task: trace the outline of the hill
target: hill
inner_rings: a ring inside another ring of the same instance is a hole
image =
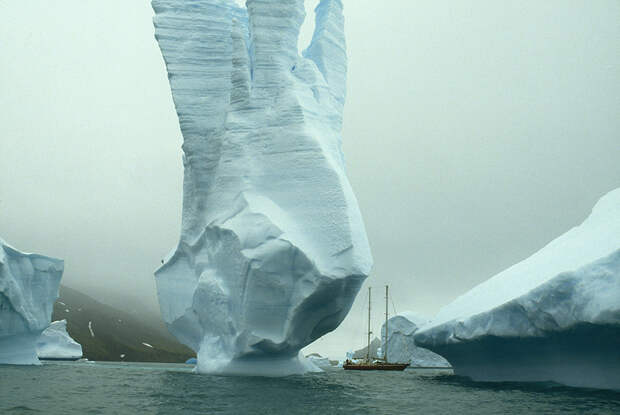
[[[181,344],[168,332],[163,322],[152,316],[139,316],[122,311],[101,303],[90,297],[80,292],[65,286],[61,286],[60,295],[54,306],[52,321],[66,319],[68,333],[82,345],[84,357],[97,361],[126,361],[181,363],[196,355],[192,350]]]

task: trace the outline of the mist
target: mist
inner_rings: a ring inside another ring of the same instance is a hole
[[[377,335],[382,318],[384,284],[392,287],[391,312],[409,310],[433,315],[438,309],[480,282],[528,256],[583,220],[600,197],[620,184],[620,2],[614,1],[393,1],[344,0],[349,61],[348,93],[343,134],[348,176],[358,198],[375,259],[375,267],[342,327],[306,348],[336,357],[364,343],[363,317],[367,286],[375,288],[373,326]],[[159,313],[153,272],[177,242],[180,229],[182,185],[181,136],[163,61],[154,37],[150,1],[0,1],[0,236],[17,248],[65,259],[63,283],[113,306],[144,313]],[[307,16],[300,39],[301,50],[312,37],[314,1],[307,1]]]

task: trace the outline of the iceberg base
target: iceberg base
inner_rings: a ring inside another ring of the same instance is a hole
[[[17,334],[0,338],[0,364],[27,365],[39,365],[41,364],[37,356],[36,343],[41,333],[40,331],[33,333]]]
[[[240,359],[226,360],[203,358],[199,355],[197,364],[194,370],[196,373],[226,375],[233,376],[256,376],[275,377],[295,375],[301,375],[314,372],[323,372],[310,359],[306,358],[301,353],[296,357],[248,357]]]
[[[508,337],[486,336],[480,338],[433,346],[433,351],[447,358],[452,365],[456,375],[466,376],[476,381],[555,382],[569,386],[620,390],[620,325],[599,325],[583,323],[566,330],[548,333],[543,337]]]

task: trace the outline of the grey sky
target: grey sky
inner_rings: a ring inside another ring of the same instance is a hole
[[[381,285],[390,282],[396,307],[431,314],[476,284],[529,255],[582,220],[599,197],[620,183],[620,1],[478,1],[345,0],[349,65],[348,97],[345,111],[344,144],[349,176],[365,219],[376,265],[369,284],[376,288],[375,333],[382,315]],[[152,272],[178,239],[181,208],[181,138],[161,55],[153,37],[152,12],[148,0],[95,0],[29,1],[0,0],[0,235],[18,248],[66,259],[64,283],[116,306],[132,297],[153,308],[156,302]],[[334,355],[362,343],[362,292],[344,325],[309,348]],[[312,22],[305,23],[301,43],[307,44],[311,36]],[[307,2],[310,20],[316,0]]]

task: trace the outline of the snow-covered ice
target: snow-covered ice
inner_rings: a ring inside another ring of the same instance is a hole
[[[82,346],[72,338],[71,338],[66,329],[67,321],[63,320],[52,322],[42,333],[37,342],[37,354],[40,359],[71,360],[76,360],[82,357]]]
[[[341,142],[342,117],[345,97],[346,57],[341,0],[322,0],[316,10],[316,29],[312,42],[301,57],[298,52],[298,33],[305,16],[303,0],[247,0],[247,7],[238,7],[232,0],[153,0],[155,33],[167,67],[173,97],[182,129],[185,174],[182,225],[179,244],[156,273],[161,312],[172,334],[198,353],[198,371],[209,372],[279,375],[308,371],[307,359],[298,357],[299,350],[337,327],[346,316],[357,293],[373,264],[359,207],[345,173]]]
[[[431,325],[425,327],[415,335],[416,343],[437,352],[448,359],[458,374],[469,376],[476,380],[551,381],[576,386],[620,389],[620,189],[616,189],[601,198],[583,223],[562,235],[530,257],[491,278],[457,299],[440,311]]]
[[[0,364],[39,364],[36,351],[36,343],[43,330],[50,324],[53,305],[58,296],[58,290],[64,267],[64,261],[35,254],[23,253],[19,251],[0,239]]]
[[[429,350],[416,345],[414,339],[414,333],[429,323],[430,319],[413,312],[403,312],[389,319],[388,324],[387,361],[393,363],[409,363],[411,367],[449,367],[450,365],[443,357]],[[381,326],[382,342],[381,350],[385,352],[385,323]]]

